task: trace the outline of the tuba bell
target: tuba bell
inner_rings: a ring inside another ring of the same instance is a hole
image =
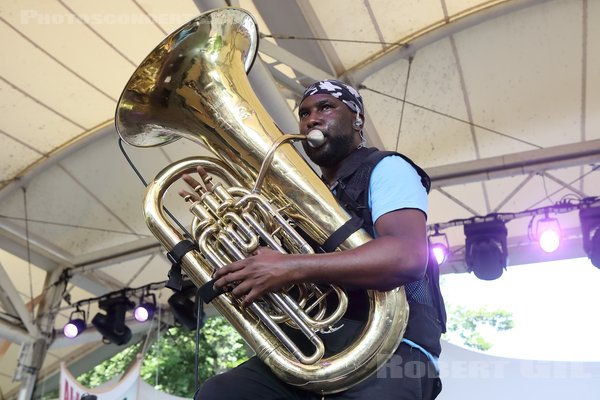
[[[137,147],[161,146],[183,137],[203,145],[216,157],[187,158],[165,167],[147,187],[143,208],[145,219],[150,230],[169,251],[187,237],[172,224],[163,211],[163,198],[169,188],[186,173],[194,172],[201,165],[215,181],[213,189],[198,188],[198,198],[189,205],[193,218],[191,233],[199,248],[185,254],[181,262],[183,271],[199,287],[210,281],[215,270],[250,253],[262,242],[279,251],[291,253],[313,253],[312,249],[296,230],[301,230],[318,243],[322,243],[350,218],[327,187],[289,142],[307,137],[300,135],[286,135],[281,132],[253,92],[247,77],[258,50],[258,30],[253,18],[242,9],[224,8],[203,14],[184,25],[166,38],[150,53],[133,74],[120,97],[115,116],[117,131],[123,140]],[[384,292],[368,291],[369,313],[366,323],[352,344],[337,354],[327,357],[319,333],[330,331],[345,312],[347,297],[342,288],[307,284],[269,294],[245,308],[240,307],[240,301],[226,293],[215,298],[211,303],[232,325],[256,353],[284,382],[322,394],[342,391],[364,380],[394,353],[405,330],[408,316],[408,305],[403,288]],[[372,239],[365,231],[359,230],[344,241],[337,250],[352,249]],[[300,331],[315,351],[307,354],[285,333],[288,326]],[[330,311],[325,299],[334,295],[338,297],[336,310]]]

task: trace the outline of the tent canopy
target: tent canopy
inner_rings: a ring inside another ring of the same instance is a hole
[[[168,263],[155,239],[149,234],[140,212],[143,187],[119,151],[113,119],[117,98],[138,64],[168,34],[200,12],[227,5],[243,7],[255,16],[261,33],[260,58],[249,75],[251,83],[276,122],[283,130],[296,133],[296,106],[303,88],[314,80],[337,77],[359,87],[366,106],[366,132],[370,145],[407,154],[433,177],[428,223],[432,224],[501,212],[511,213],[599,195],[600,113],[600,3],[583,0],[421,0],[241,1],[179,0],[111,0],[102,2],[6,0],[0,6],[0,31],[5,55],[0,70],[0,158],[0,338],[0,386],[6,397],[19,389],[13,377],[28,361],[18,361],[22,343],[31,343],[55,330],[58,334],[45,357],[39,379],[56,376],[60,360],[73,360],[82,371],[117,349],[97,343],[99,336],[89,335],[68,345],[59,335],[73,308],[63,299],[67,293],[72,303],[126,287],[137,287],[165,280]],[[509,265],[584,256],[577,212],[560,214],[565,244],[550,256],[539,251],[528,235],[529,218],[518,218],[508,223]],[[141,174],[148,180],[167,164],[184,156],[208,154],[202,147],[179,141],[167,146],[149,149],[126,148]],[[443,272],[464,272],[464,236],[461,224],[444,230],[455,253]],[[64,290],[55,290],[65,268],[70,272]],[[159,301],[165,304],[169,291],[161,291]],[[186,219],[183,206],[174,213]],[[52,318],[38,319],[44,309]],[[88,319],[98,310],[93,304]]]

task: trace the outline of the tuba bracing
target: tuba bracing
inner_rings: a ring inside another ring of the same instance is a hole
[[[189,202],[193,217],[191,232],[200,250],[186,253],[182,261],[182,268],[196,286],[200,286],[211,280],[215,270],[250,253],[262,242],[281,252],[310,254],[314,251],[297,232],[297,227],[321,244],[350,218],[329,190],[291,144],[290,140],[307,139],[302,135],[285,135],[277,127],[252,90],[247,75],[257,53],[258,33],[254,19],[242,9],[226,8],[206,13],[189,22],[170,35],[150,53],[131,77],[120,98],[116,112],[116,128],[123,140],[134,146],[145,147],[163,145],[183,137],[199,143],[211,151],[217,158],[189,158],[173,163],[161,171],[147,189],[143,209],[148,228],[168,250],[184,239],[184,234],[170,223],[163,210],[163,198],[167,191],[182,175],[202,166],[215,181],[211,191],[197,187],[199,200]],[[406,326],[408,305],[402,288],[385,292],[369,291],[369,316],[361,332],[351,345],[339,353],[327,357],[319,334],[333,330],[346,309],[347,296],[341,287],[304,284],[276,293],[271,293],[245,308],[240,307],[238,300],[226,293],[214,299],[211,304],[233,325],[256,354],[283,380],[290,384],[319,393],[331,393],[344,390],[367,378],[396,350]],[[370,240],[369,235],[360,229],[338,247],[341,251],[354,248]],[[314,351],[304,351],[287,335],[283,325],[299,330]],[[337,308],[327,307],[327,300],[336,295]]]

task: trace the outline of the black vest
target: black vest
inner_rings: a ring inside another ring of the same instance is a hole
[[[336,176],[334,190],[340,204],[356,218],[360,218],[362,227],[373,236],[374,232],[373,222],[368,204],[369,183],[372,171],[379,161],[388,156],[396,155],[401,157],[411,165],[418,173],[425,189],[429,193],[430,185],[430,178],[425,172],[407,157],[396,152],[380,151],[375,148],[362,148],[356,150],[343,160]],[[421,281],[412,282],[405,285],[410,309],[408,325],[404,337],[420,345],[436,356],[441,353],[440,336],[445,331],[446,313],[439,285],[439,268],[434,257],[429,257],[426,274]],[[350,296],[359,304],[364,304],[359,295],[355,291],[351,291]]]

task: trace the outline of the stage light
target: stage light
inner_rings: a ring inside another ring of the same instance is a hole
[[[507,230],[504,223],[497,219],[489,221],[465,224],[464,231],[466,238],[466,262],[468,267],[479,279],[486,280],[493,280],[499,278],[502,274],[507,265]]]
[[[82,332],[86,329],[86,319],[85,312],[78,308],[70,314],[69,322],[64,325],[63,332],[66,337],[71,339],[76,337]],[[79,314],[79,318],[73,318],[78,314]]]
[[[196,330],[197,326],[197,315],[199,312],[199,326],[202,327],[204,317],[203,304],[200,299],[198,304],[190,298],[196,297],[195,296],[197,289],[191,281],[187,280],[183,282],[181,291],[175,293],[168,299],[168,303],[176,321],[189,330]]]
[[[582,209],[579,214],[582,232],[582,238],[584,250],[595,267],[600,268],[600,207],[590,207]]]
[[[137,321],[141,322],[145,322],[148,320],[153,318],[156,308],[156,300],[154,294],[147,293],[141,297],[138,305],[134,311],[134,316]],[[145,299],[149,298],[152,300],[148,301]]]
[[[438,265],[441,265],[447,258],[449,254],[449,245],[447,235],[444,233],[439,233],[437,226],[435,229],[435,233],[429,236],[428,240],[429,242],[430,256],[435,258]]]
[[[432,255],[434,256],[438,265],[441,265],[447,258],[448,254],[448,250],[444,245],[440,243],[437,243],[432,245],[431,250]]]
[[[559,223],[556,218],[550,218],[546,216],[537,222],[536,229],[536,237],[538,241],[540,247],[543,251],[547,253],[551,253],[555,251],[559,248],[561,240],[561,232]]]
[[[154,305],[150,303],[142,303],[137,306],[134,311],[134,315],[135,319],[139,322],[145,322],[152,318],[154,314]]]
[[[191,300],[187,294],[182,291],[174,293],[168,300],[168,304],[169,304],[176,320],[185,327],[190,330],[195,330],[197,325],[196,312],[195,313],[196,307],[195,302]]]
[[[134,303],[124,296],[119,296],[105,299],[99,301],[99,305],[100,309],[105,310],[106,314],[97,313],[91,322],[102,335],[105,342],[111,342],[117,345],[123,345],[130,341],[132,335],[131,331],[125,324],[125,315],[127,311],[133,309]]]

